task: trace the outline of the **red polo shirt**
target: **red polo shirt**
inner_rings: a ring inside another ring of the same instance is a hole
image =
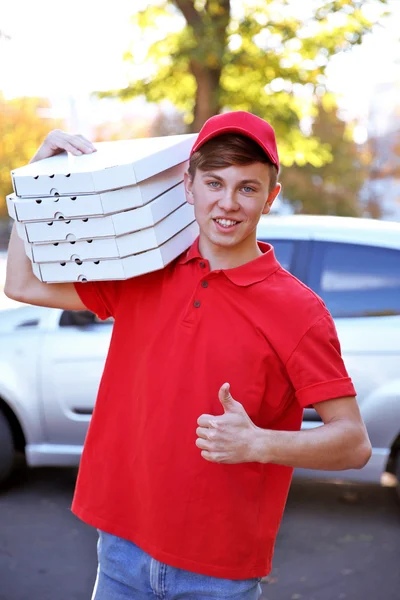
[[[217,391],[225,381],[230,383],[233,397],[241,402],[256,425],[277,430],[298,430],[301,425],[303,407],[327,399],[356,395],[344,366],[334,325],[325,305],[312,291],[279,266],[271,246],[259,243],[264,255],[234,269],[210,271],[209,263],[199,255],[197,240],[188,251],[163,270],[125,281],[76,284],[76,289],[85,305],[103,319],[112,315],[115,319],[113,334],[95,408],[84,447],[72,512],[94,527],[132,541],[156,559],[172,566],[207,575],[233,579],[265,576],[270,571],[274,545],[292,475],[292,468],[270,464],[248,463],[232,465],[211,463],[202,458],[195,443],[197,420],[201,414],[223,414]]]

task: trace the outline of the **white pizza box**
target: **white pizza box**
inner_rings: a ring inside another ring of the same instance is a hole
[[[115,280],[123,280],[161,269],[185,251],[194,241],[198,235],[198,222],[194,222],[159,247],[139,254],[119,259],[110,259],[94,261],[86,261],[81,264],[74,262],[67,262],[62,265],[58,263],[32,263],[33,271],[37,278],[46,283],[88,281]]]
[[[64,152],[58,155],[35,162],[14,170],[11,173],[15,193],[21,197],[36,197],[86,194],[112,190],[134,185],[187,160],[197,134],[180,135],[119,141],[94,143],[97,152],[76,156]]]
[[[32,262],[60,262],[94,260],[110,258],[120,258],[146,251],[160,246],[195,220],[193,206],[186,203],[154,226],[132,233],[116,237],[70,242],[39,244],[31,244],[25,241],[25,252]]]
[[[143,206],[183,180],[184,174],[188,167],[188,161],[185,161],[166,170],[135,185],[107,192],[72,196],[57,196],[38,198],[21,198],[15,194],[7,195],[7,204],[10,217],[20,222],[32,222],[93,216],[101,216],[115,213]]]
[[[135,209],[106,216],[52,221],[46,222],[17,223],[17,230],[20,237],[29,242],[53,242],[74,241],[117,236],[151,227],[157,223],[186,202],[183,182],[169,190],[144,206]]]

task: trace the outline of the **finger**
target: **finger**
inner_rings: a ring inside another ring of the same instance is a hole
[[[81,134],[77,134],[75,137],[79,138],[90,150],[95,151],[97,150],[92,142]]]
[[[196,446],[201,449],[204,450],[210,451],[211,450],[210,443],[209,441],[202,438],[197,438],[195,444],[196,442]]]
[[[80,139],[79,136],[71,135],[59,130],[55,130],[49,134],[48,139],[48,143],[52,150],[55,151],[61,148],[76,155],[91,153],[92,151],[89,146]]]
[[[79,156],[83,154],[80,150],[73,145],[67,142],[65,144],[64,142],[63,149],[64,149],[72,154],[76,156]]]
[[[199,427],[196,429],[196,433],[199,438],[202,438],[206,440],[209,440],[215,437],[215,429],[212,429],[204,427]]]
[[[217,417],[213,415],[203,414],[198,418],[197,423],[200,427],[216,427],[218,424],[218,417]]]
[[[51,149],[52,153],[56,153],[57,151],[64,150],[73,154],[78,155],[83,154],[81,150],[74,140],[74,136],[69,135],[64,132],[56,130],[50,133],[46,141],[47,145]]]
[[[234,407],[235,402],[233,398],[230,393],[230,384],[228,383],[224,383],[221,387],[218,394],[219,399],[221,403],[224,408],[225,412],[232,410]]]
[[[205,460],[216,463],[228,462],[226,458],[225,459],[225,455],[220,452],[211,452],[207,450],[201,450],[201,455]]]
[[[81,136],[77,135],[71,136],[69,143],[76,147],[79,150],[83,153],[87,154],[92,152],[93,151],[92,146],[89,142],[81,139]]]
[[[202,450],[201,452],[201,456],[206,460],[212,462],[216,462],[213,460],[213,456],[212,453],[206,450]]]

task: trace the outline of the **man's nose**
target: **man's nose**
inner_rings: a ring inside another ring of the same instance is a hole
[[[218,206],[222,209],[227,212],[237,210],[239,207],[234,190],[225,189],[221,195],[218,201]]]

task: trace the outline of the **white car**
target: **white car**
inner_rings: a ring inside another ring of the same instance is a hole
[[[400,480],[400,224],[372,220],[334,217],[292,216],[269,216],[262,219],[258,231],[258,238],[272,243],[283,267],[289,270],[322,297],[334,317],[346,365],[358,393],[358,401],[373,447],[373,454],[368,464],[361,470],[328,472],[297,470],[297,474],[367,481],[379,483],[384,472],[391,472]],[[0,312],[0,481],[4,481],[11,470],[16,451],[24,451],[29,466],[58,465],[72,466],[78,464],[89,421],[91,416],[112,330],[112,321],[100,322],[90,311],[77,312],[28,306]],[[315,410],[307,409],[304,414],[303,428],[319,426],[321,422]]]

